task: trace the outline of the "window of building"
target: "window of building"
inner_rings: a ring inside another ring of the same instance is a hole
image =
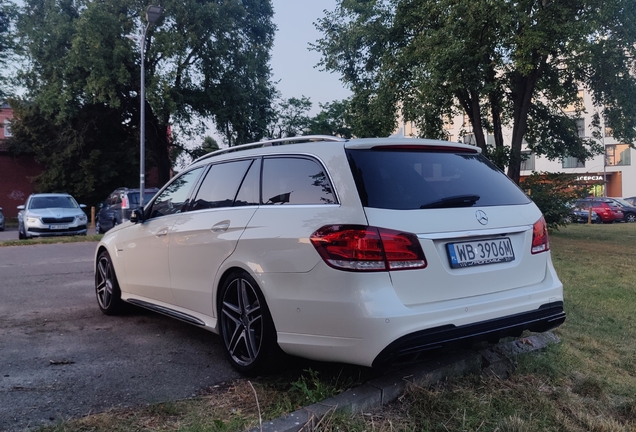
[[[521,171],[528,170],[526,171],[531,171],[535,170],[535,154],[530,151],[522,151],[521,154],[522,158],[521,167],[520,166]]]
[[[577,118],[575,120],[577,131],[577,135],[582,138],[586,137],[585,128],[585,120],[582,118]]]
[[[475,136],[473,133],[469,133],[462,136],[462,143],[472,145],[476,145],[476,141]]]
[[[11,120],[6,118],[4,120],[4,136],[7,137],[12,137],[11,129],[10,124],[11,124]]]
[[[611,123],[608,117],[606,116],[604,116],[604,122],[605,128],[604,126],[605,132],[605,137],[613,137],[613,128],[611,127]]]
[[[567,106],[564,111],[567,112],[575,112],[577,109],[582,107],[584,103],[584,91],[585,90],[581,89],[577,91],[577,101]]]
[[[570,156],[562,159],[562,168],[581,168],[585,167],[585,163],[582,161],[575,157]]]
[[[607,145],[605,149],[606,153],[606,166],[626,166],[631,165],[631,154],[629,145],[625,144],[618,144],[616,145]]]

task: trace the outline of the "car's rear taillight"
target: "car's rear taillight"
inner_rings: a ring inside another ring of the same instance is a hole
[[[533,231],[532,246],[531,250],[532,254],[535,254],[547,251],[549,250],[549,240],[547,226],[543,215],[540,220],[536,222],[533,226]]]
[[[337,269],[353,271],[377,271],[415,269],[426,268],[426,261],[417,237],[413,234],[381,228],[353,225],[332,225],[323,227],[312,234],[311,241],[320,255],[327,264]]]
[[[122,209],[128,209],[129,207],[129,202],[128,198],[126,194],[122,194],[122,206],[121,204]]]

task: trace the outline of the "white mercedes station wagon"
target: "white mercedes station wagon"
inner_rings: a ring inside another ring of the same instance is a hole
[[[144,208],[134,211],[130,220],[108,231],[97,247],[95,263],[96,294],[100,309],[108,315],[120,312],[125,301],[218,333],[232,367],[247,375],[266,371],[280,352],[318,360],[373,366],[415,361],[428,351],[446,346],[519,335],[525,330],[542,332],[564,323],[563,288],[552,265],[546,224],[538,207],[474,146],[440,141],[403,138],[360,139],[308,136],[261,142],[224,149],[202,157],[169,182]]]

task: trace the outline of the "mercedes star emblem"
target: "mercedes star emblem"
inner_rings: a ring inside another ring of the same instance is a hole
[[[488,223],[488,217],[484,211],[480,210],[476,211],[475,215],[478,222],[483,225],[487,225]]]

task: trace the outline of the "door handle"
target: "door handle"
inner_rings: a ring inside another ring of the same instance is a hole
[[[168,232],[168,228],[164,228],[157,232],[156,237],[159,237],[166,236]]]
[[[212,232],[223,232],[227,231],[230,225],[230,221],[226,220],[218,223],[214,225],[211,229]]]

